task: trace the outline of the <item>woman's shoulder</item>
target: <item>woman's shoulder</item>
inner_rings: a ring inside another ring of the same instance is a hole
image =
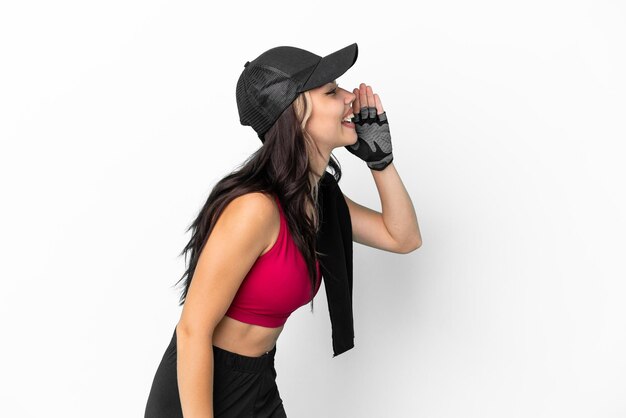
[[[258,214],[258,216],[263,218],[272,217],[273,213],[277,213],[276,200],[273,194],[263,192],[248,192],[232,199],[225,208],[225,212],[228,209],[233,212],[238,211],[254,213]]]
[[[232,199],[225,207],[220,217],[223,218],[226,224],[238,224],[238,229],[240,233],[250,234],[259,238],[262,237],[265,244],[264,252],[275,240],[280,227],[280,215],[274,198],[272,194],[260,192],[248,192]]]

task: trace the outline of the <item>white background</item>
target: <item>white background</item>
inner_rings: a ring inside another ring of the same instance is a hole
[[[289,417],[626,417],[626,329],[624,152],[626,7],[619,1],[540,1],[516,2],[487,1],[389,2],[266,2],[110,1],[4,2],[0,8],[0,240],[0,320],[2,326],[0,396],[1,417],[140,417],[143,413],[152,379],[180,315],[178,280],[184,271],[184,258],[178,256],[189,237],[185,232],[214,184],[262,145],[251,128],[239,125],[234,87],[245,62],[278,44],[301,47],[323,56],[357,41],[359,60],[338,82],[350,91],[361,82],[372,85],[388,114],[397,168],[416,208],[424,246],[405,256],[354,244],[355,348],[333,359],[325,287],[315,299],[314,315],[307,304],[292,315],[277,345],[277,382]],[[359,203],[380,211],[380,202],[371,173],[363,162],[343,148],[334,150],[343,167],[342,191]]]

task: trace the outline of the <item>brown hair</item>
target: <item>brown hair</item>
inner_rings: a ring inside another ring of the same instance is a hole
[[[316,238],[319,226],[317,200],[318,184],[311,188],[312,167],[309,162],[309,154],[316,152],[321,155],[319,148],[305,129],[312,110],[312,102],[309,91],[305,91],[299,95],[283,113],[265,135],[263,145],[235,170],[216,183],[196,218],[186,231],[192,230],[192,237],[179,255],[185,255],[185,262],[188,267],[176,284],[184,279],[184,287],[180,297],[179,306],[184,303],[200,254],[216,222],[223,210],[234,198],[250,192],[260,192],[276,194],[279,199],[295,243],[305,259],[311,283],[311,311],[313,311],[313,294],[316,283],[316,261],[317,257]],[[332,154],[328,166],[332,168],[334,177],[338,180],[341,176],[341,169],[338,162]],[[315,207],[313,219],[308,216],[306,207]],[[190,252],[190,262],[186,262]]]

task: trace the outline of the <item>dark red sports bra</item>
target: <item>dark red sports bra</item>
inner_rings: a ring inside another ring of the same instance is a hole
[[[295,310],[311,301],[310,294],[310,282],[304,258],[293,240],[279,200],[275,195],[280,214],[280,228],[277,240],[269,251],[259,256],[244,279],[225,315],[243,322],[268,327],[278,327],[283,325]],[[321,275],[318,259],[316,263],[318,275],[314,296],[318,292],[321,282]]]

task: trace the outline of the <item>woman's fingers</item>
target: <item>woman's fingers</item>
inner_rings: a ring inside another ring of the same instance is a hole
[[[366,92],[368,107],[375,107],[375,101],[373,92],[372,87],[368,85],[367,87],[366,85]]]
[[[368,102],[367,91],[365,83],[361,83],[359,89],[359,98],[361,107],[367,107],[369,106]]]
[[[375,104],[375,105],[377,109],[377,115],[384,113],[383,107],[380,99],[378,95],[379,94],[374,94]]]
[[[375,107],[376,109],[377,115],[384,113],[382,103],[378,94],[374,94],[372,87],[365,84],[366,83],[361,83],[358,88],[353,89],[353,93],[356,97],[352,104],[353,110],[353,114],[357,114],[361,112],[362,108]]]

